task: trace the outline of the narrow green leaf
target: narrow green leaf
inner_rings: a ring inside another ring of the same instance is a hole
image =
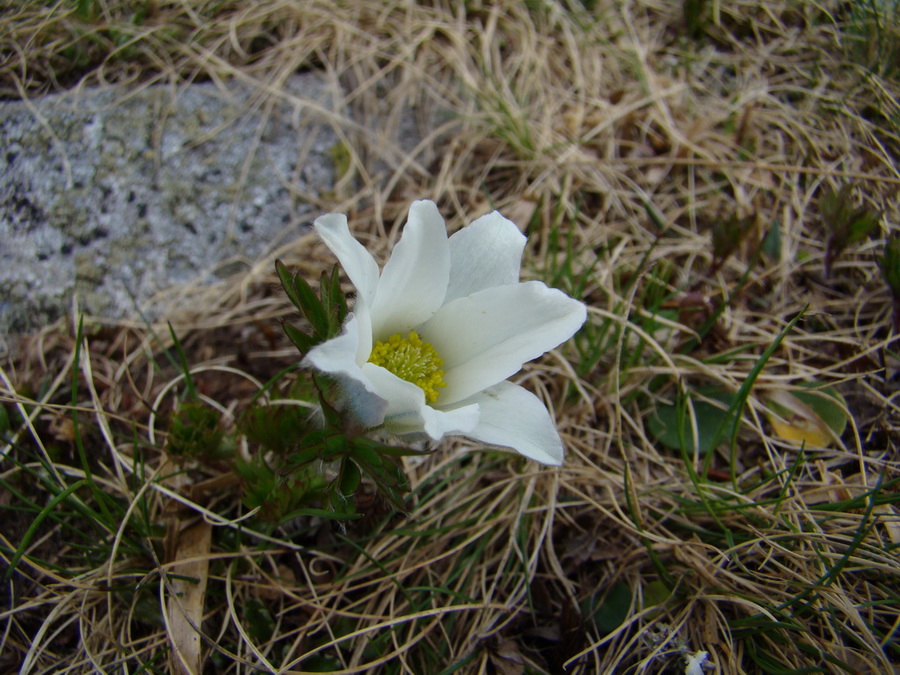
[[[0,439],[3,439],[7,433],[12,431],[12,425],[8,411],[4,405],[0,405]]]
[[[322,303],[311,286],[301,276],[294,276],[294,287],[298,295],[301,299],[301,304],[300,309],[313,328],[318,337],[323,340],[327,337],[329,329],[329,322],[327,313]]]
[[[72,366],[71,393],[70,401],[72,410],[71,414],[73,437],[80,464],[85,474],[85,478],[98,505],[104,517],[104,522],[112,523],[117,520],[112,517],[108,503],[112,499],[97,484],[93,477],[92,470],[84,444],[79,414],[80,393],[79,388],[79,373],[81,368],[82,350],[85,345],[83,327],[83,315],[79,319],[76,335],[75,350]],[[62,481],[55,469],[50,473],[55,476],[62,487]]]
[[[712,227],[712,242],[714,258],[719,261],[723,261],[735,252],[755,224],[757,217],[755,213],[740,219],[735,212],[729,218],[715,221]]]
[[[282,456],[295,448],[299,440],[310,430],[310,412],[308,408],[294,405],[280,405],[276,406],[255,404],[246,409],[239,419],[237,428],[251,441]]]
[[[384,464],[384,458],[376,449],[367,443],[359,442],[364,439],[354,439],[352,446],[351,455],[355,459],[361,463],[373,469],[377,469]]]
[[[4,576],[4,580],[8,580],[11,576],[16,566],[25,553],[31,540],[34,536],[43,520],[52,512],[54,508],[82,486],[86,485],[88,481],[86,479],[82,479],[71,485],[56,495],[42,510],[28,528],[24,534],[20,543],[13,555],[10,561],[9,566]]]
[[[284,523],[299,517],[316,517],[326,519],[339,520],[350,519],[354,520],[362,517],[362,514],[356,513],[338,513],[334,511],[326,509],[308,508],[301,508],[292,511],[281,518],[280,523]]]
[[[842,186],[837,192],[830,190],[819,198],[819,209],[825,228],[828,233],[824,263],[826,276],[830,276],[830,271],[833,263],[848,245],[862,241],[869,236],[882,217],[881,212],[872,210],[865,206],[854,207],[852,200],[853,186],[849,183]]]
[[[688,34],[690,38],[696,40],[703,36],[706,31],[706,25],[708,22],[708,17],[706,9],[707,4],[706,0],[683,0],[683,15]]]
[[[343,428],[343,419],[341,413],[334,407],[326,396],[326,392],[330,391],[334,385],[333,381],[325,375],[314,372],[312,380],[318,394],[320,408],[324,418],[325,428],[338,429]]]
[[[91,20],[94,15],[94,0],[76,0],[76,7],[75,12],[79,19],[86,20]]]
[[[754,384],[771,356],[780,346],[784,339],[806,312],[805,306],[783,329],[763,352],[740,387],[734,402],[729,410],[734,413],[731,431],[731,457],[730,465],[732,485],[737,489],[737,478],[736,471],[737,463],[735,455],[737,451],[737,438],[740,426],[741,414]],[[704,466],[704,474],[708,472],[712,454],[708,454]],[[727,427],[723,426],[721,431],[724,432]]]
[[[900,298],[900,236],[894,235],[887,240],[884,247],[883,256],[879,260],[883,278],[891,290],[895,298]]]
[[[324,338],[328,331],[329,323],[327,313],[322,303],[311,286],[299,275],[293,275],[279,259],[276,263],[276,271],[287,295],[291,302],[303,315],[311,325],[315,333]]]
[[[339,268],[336,264],[329,273],[323,272],[320,283],[321,296],[329,321],[329,327],[327,333],[322,337],[331,338],[338,334],[348,313],[346,298],[341,288]]]
[[[280,280],[282,286],[292,304],[300,311],[301,305],[300,299],[296,292],[293,281],[293,276],[281,260],[279,259],[275,261],[276,272]]]
[[[665,221],[652,203],[648,201],[644,201],[643,204],[645,211],[648,217],[657,229],[657,230],[661,232],[667,229]]]
[[[868,237],[880,220],[882,215],[880,211],[870,211],[862,207],[856,212],[852,216],[848,226],[848,232],[845,243],[848,245],[861,241]]]
[[[176,352],[178,359],[178,364],[182,370],[184,377],[187,393],[187,398],[196,400],[197,396],[187,358],[179,339],[174,330],[170,322],[167,323],[173,342],[173,346]]]
[[[316,343],[312,337],[301,331],[294,326],[286,322],[282,322],[282,327],[286,334],[298,349],[302,355],[308,353]]]

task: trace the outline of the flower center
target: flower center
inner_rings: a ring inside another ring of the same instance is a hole
[[[439,394],[438,389],[446,386],[444,379],[444,372],[441,368],[443,361],[438,355],[434,347],[429,343],[422,341],[416,332],[412,331],[405,337],[398,333],[390,337],[384,342],[376,342],[370,354],[369,362],[382,367],[404,380],[412,383],[424,390],[427,402],[432,403],[436,401]]]

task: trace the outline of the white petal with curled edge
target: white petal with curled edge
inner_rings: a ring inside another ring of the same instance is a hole
[[[476,429],[463,435],[488,444],[511,448],[528,458],[547,465],[560,465],[564,457],[564,449],[555,425],[546,407],[534,394],[515,384],[504,381],[466,400],[466,402],[479,404],[480,419]]]
[[[385,429],[395,434],[424,433],[434,440],[439,440],[446,435],[454,435],[465,434],[474,429],[479,421],[479,410],[477,405],[470,404],[446,411],[433,408],[426,404],[424,391],[419,387],[398,377],[384,368],[368,362],[363,367],[364,375],[373,385],[376,392],[388,402],[384,420]]]
[[[387,402],[379,396],[374,385],[366,378],[356,359],[360,337],[360,322],[354,314],[349,314],[341,334],[312,348],[305,358],[304,363],[335,377],[341,385],[342,396],[359,423],[367,427],[376,426],[382,423],[387,406]]]
[[[476,220],[466,227],[458,231],[449,238],[449,245],[451,265],[449,281],[445,303],[490,287],[514,284],[519,281],[520,266],[526,238],[512,222],[495,211]]]
[[[370,306],[374,299],[379,279],[379,269],[377,263],[367,249],[354,238],[350,232],[346,215],[331,212],[314,220],[314,227],[317,233],[337,258],[351,282],[357,290],[358,297],[364,298]]]
[[[374,301],[371,307],[374,340],[383,340],[395,333],[404,333],[431,318],[442,305],[446,291],[449,276],[450,260],[445,223],[433,202],[423,200],[414,202],[410,208],[409,218],[401,236],[383,270]]]
[[[303,360],[321,371],[332,374],[340,374],[353,377],[361,372],[356,357],[360,336],[359,321],[355,314],[350,313],[347,318],[340,334],[333,338],[313,347]]]
[[[570,338],[583,324],[586,318],[585,306],[556,289],[552,289],[540,282],[532,282],[489,288],[446,304],[434,318],[419,328],[421,338],[432,344],[444,362],[446,387],[441,391],[439,404],[443,407],[466,398],[515,374],[525,362],[536,358]]]

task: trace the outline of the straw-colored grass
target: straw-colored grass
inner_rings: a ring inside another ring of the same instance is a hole
[[[887,237],[898,234],[900,124],[896,8],[887,3],[716,2],[685,2],[344,2],[43,1],[6,2],[0,21],[0,94],[14,98],[98,82],[143,83],[236,78],[258,84],[262,102],[280,96],[283,80],[299,69],[322,70],[343,94],[329,120],[346,141],[351,170],[319,206],[349,213],[353,229],[383,261],[413,198],[436,199],[453,230],[495,207],[527,230],[526,275],[556,285],[589,303],[589,323],[573,341],[525,368],[518,378],[552,408],[569,452],[558,471],[454,439],[404,466],[411,485],[407,514],[396,513],[364,484],[358,499],[362,519],[343,526],[305,515],[276,528],[247,515],[237,483],[220,462],[183,463],[165,454],[173,407],[184,386],[167,327],[86,318],[80,342],[76,318],[25,339],[3,360],[1,374],[0,555],[6,564],[0,627],[0,670],[29,673],[180,672],[586,673],[684,672],[687,655],[706,650],[710,672],[893,672],[900,661],[897,359],[890,293],[877,264]],[[204,404],[218,413],[227,435],[262,384],[298,359],[278,324],[294,314],[276,285],[271,256],[228,285],[178,291],[170,317]],[[846,428],[815,449],[776,435],[763,406],[774,396],[812,384],[839,392]],[[824,196],[848,184],[854,204],[882,214],[874,231],[838,251],[825,274],[831,233]],[[277,255],[313,280],[334,261],[312,235],[284,246]],[[412,109],[435,126],[413,153],[404,153],[389,141],[400,111]],[[664,409],[686,420],[679,451],[662,442],[654,419]],[[709,406],[725,421],[715,451],[694,453],[691,429],[710,435]]]

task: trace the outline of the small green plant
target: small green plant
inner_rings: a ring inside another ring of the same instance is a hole
[[[851,58],[871,71],[884,77],[895,77],[900,71],[900,3],[896,0],[858,0],[849,4],[850,14],[844,38]]]
[[[730,217],[715,220],[712,227],[713,267],[712,272],[717,271],[726,259],[737,251],[740,245],[757,225],[758,216],[754,213],[744,217],[740,217],[734,212]]]
[[[827,235],[825,259],[824,263],[826,276],[830,276],[833,263],[848,246],[861,242],[874,231],[881,219],[882,213],[865,206],[854,206],[852,197],[854,188],[852,184],[847,183],[837,190],[829,190],[820,198],[819,205],[821,216]]]
[[[893,329],[895,335],[900,335],[900,235],[893,235],[886,241],[882,256],[879,262],[882,276],[891,293],[892,299],[892,307]]]
[[[684,21],[688,36],[693,40],[697,40],[704,36],[707,25],[710,19],[707,0],[682,0],[682,9]]]
[[[280,523],[303,514],[339,518],[355,518],[355,494],[364,476],[369,479],[396,510],[405,510],[403,497],[408,485],[397,458],[418,451],[400,449],[360,435],[359,430],[349,426],[330,401],[335,394],[335,383],[321,373],[289,383],[286,397],[273,404],[266,395],[277,390],[278,381],[295,369],[285,372],[261,391],[231,430],[221,424],[219,412],[200,401],[179,340],[172,334],[186,384],[185,400],[179,402],[170,424],[166,449],[172,457],[204,464],[230,466],[241,483],[244,503],[266,523]],[[278,261],[275,268],[288,298],[305,320],[305,329],[283,321],[285,333],[303,354],[339,333],[348,311],[336,268],[321,277],[318,292]],[[244,456],[234,453],[241,437],[250,443]]]

